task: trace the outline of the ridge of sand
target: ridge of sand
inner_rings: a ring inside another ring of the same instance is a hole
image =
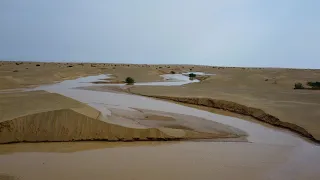
[[[137,129],[124,127],[104,122],[81,114],[71,109],[60,109],[62,110],[57,110],[38,113],[20,117],[0,123],[0,143],[23,142],[64,141],[96,140],[104,140],[115,141],[122,140],[126,141],[135,140],[162,139],[176,139],[183,138],[185,134],[183,132],[175,133],[174,134],[179,136],[170,136],[157,129],[150,128],[148,129]]]

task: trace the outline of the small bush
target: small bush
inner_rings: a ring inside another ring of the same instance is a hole
[[[174,74],[175,74],[175,71],[172,71],[169,73]]]
[[[40,66],[40,64],[36,64],[36,66]]]
[[[303,83],[295,83],[294,88],[295,89],[304,89],[303,85],[301,84]]]
[[[135,82],[133,78],[131,77],[127,77],[125,80],[126,83],[129,84],[134,84]]]
[[[71,65],[67,66],[70,67],[74,67]]]
[[[314,82],[308,81],[310,82],[305,83],[313,89],[320,89],[320,82]]]
[[[189,76],[191,78],[195,78],[196,76],[196,74],[192,73],[190,73]]]

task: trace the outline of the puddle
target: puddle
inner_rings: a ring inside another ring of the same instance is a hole
[[[6,155],[0,155],[0,168],[2,172],[16,175],[25,179],[147,179],[213,179],[218,179],[320,179],[320,148],[289,132],[267,127],[256,123],[236,118],[216,114],[164,101],[134,95],[76,89],[77,87],[92,86],[91,82],[107,78],[107,75],[99,75],[64,81],[56,84],[37,87],[31,90],[44,90],[64,95],[85,103],[99,110],[106,115],[110,114],[110,109],[118,109],[136,111],[135,109],[144,109],[195,116],[228,125],[243,130],[248,133],[248,140],[252,143],[182,142],[175,144],[169,144],[153,147],[140,146],[134,147],[101,148],[79,152],[63,154],[59,153],[18,153]],[[165,82],[158,82],[152,84],[162,83],[166,84],[182,82],[187,83],[186,79],[181,79],[183,75],[162,76],[169,79]],[[81,142],[77,145],[81,148]]]
[[[136,83],[133,85],[139,86],[143,85],[152,86],[178,86],[190,83],[195,83],[200,81],[196,79],[190,80],[190,78],[182,74],[165,74],[160,76],[163,77],[165,81],[163,82],[154,82],[140,83]]]
[[[196,75],[200,75],[203,76],[208,75],[206,76],[217,75],[215,74],[208,73],[200,72],[189,72],[185,73],[181,73],[184,75],[188,75],[192,73]]]

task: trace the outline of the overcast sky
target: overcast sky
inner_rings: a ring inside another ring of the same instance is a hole
[[[320,68],[320,0],[157,0],[49,0],[0,0],[0,60],[54,61],[68,61],[134,63],[204,64],[209,65],[240,66],[294,67],[305,68]]]

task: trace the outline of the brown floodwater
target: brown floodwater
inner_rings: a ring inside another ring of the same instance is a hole
[[[320,147],[301,138],[290,132],[233,117],[224,116],[193,108],[159,100],[132,95],[74,89],[85,84],[78,80],[72,80],[52,85],[35,88],[62,94],[88,104],[102,111],[106,116],[111,113],[114,108],[136,111],[136,109],[143,109],[191,115],[225,124],[245,131],[248,135],[248,142],[190,142],[186,141],[176,142],[131,142],[127,143],[91,142],[9,144],[0,146],[0,179],[11,176],[22,179],[30,180],[45,179],[78,179],[189,179],[279,179],[283,180],[290,179],[320,179]],[[94,81],[95,77],[91,77],[90,81]],[[82,82],[87,82],[85,78]]]

